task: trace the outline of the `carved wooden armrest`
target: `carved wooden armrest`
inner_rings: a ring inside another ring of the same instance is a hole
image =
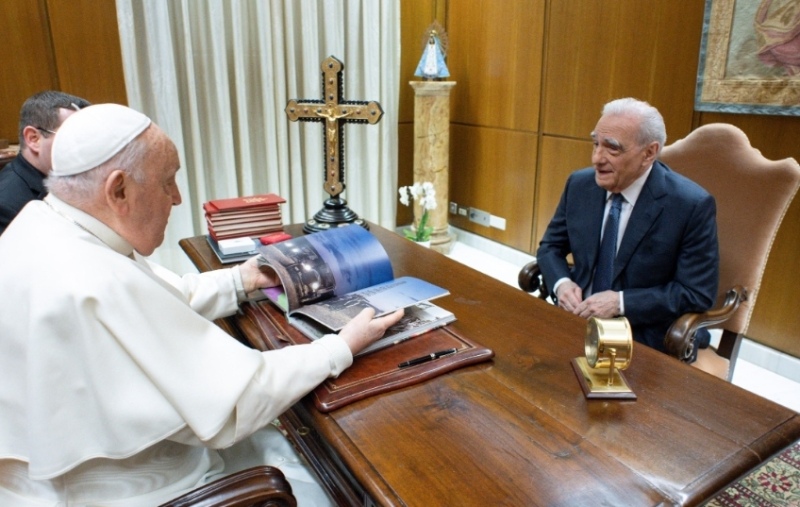
[[[533,260],[524,266],[520,271],[518,275],[518,284],[521,289],[526,292],[531,293],[539,290],[539,298],[543,299],[547,299],[550,295],[549,291],[542,277],[541,271],[536,260]]]
[[[258,466],[235,473],[208,484],[195,489],[161,506],[162,507],[296,507],[296,501],[292,493],[290,485],[280,470],[269,466]]]
[[[671,325],[665,337],[665,346],[667,353],[683,361],[687,361],[691,357],[696,333],[699,329],[721,323],[729,319],[738,308],[741,303],[747,300],[747,291],[744,287],[737,285],[730,289],[727,293],[724,301],[721,306],[702,313],[688,313],[681,316]]]

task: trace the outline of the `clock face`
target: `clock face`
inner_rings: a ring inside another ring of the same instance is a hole
[[[630,362],[632,351],[632,336],[629,324],[624,317],[609,319],[600,319],[593,317],[588,320],[585,339],[585,350],[586,360],[591,368],[610,368],[612,361],[617,369],[626,369]]]

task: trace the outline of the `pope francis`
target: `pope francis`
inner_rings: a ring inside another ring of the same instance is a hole
[[[182,201],[175,179],[179,166],[177,150],[166,134],[145,115],[120,105],[100,103],[71,115],[56,133],[52,154],[53,170],[47,181],[48,197],[28,204],[0,237],[0,373],[0,506],[154,506],[228,473],[261,463],[280,467],[289,480],[301,507],[331,503],[283,436],[270,424],[277,416],[328,377],[335,376],[352,364],[354,354],[380,336],[403,312],[377,319],[366,309],[337,335],[329,335],[311,344],[263,353],[243,346],[210,321],[234,313],[247,292],[277,284],[275,273],[259,270],[255,258],[235,268],[179,277],[145,259],[163,240],[170,209]]]

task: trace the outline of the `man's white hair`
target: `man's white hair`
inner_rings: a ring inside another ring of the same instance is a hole
[[[666,130],[663,118],[659,111],[647,102],[632,98],[621,98],[609,102],[603,107],[602,116],[634,116],[640,120],[639,129],[637,136],[637,142],[641,145],[646,145],[652,142],[658,142],[659,147],[658,152],[664,147],[667,139]]]

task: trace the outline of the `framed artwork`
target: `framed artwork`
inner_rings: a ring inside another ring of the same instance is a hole
[[[732,113],[800,116],[800,0],[757,0],[748,1],[724,0],[706,0],[705,12],[695,102],[695,110]]]

